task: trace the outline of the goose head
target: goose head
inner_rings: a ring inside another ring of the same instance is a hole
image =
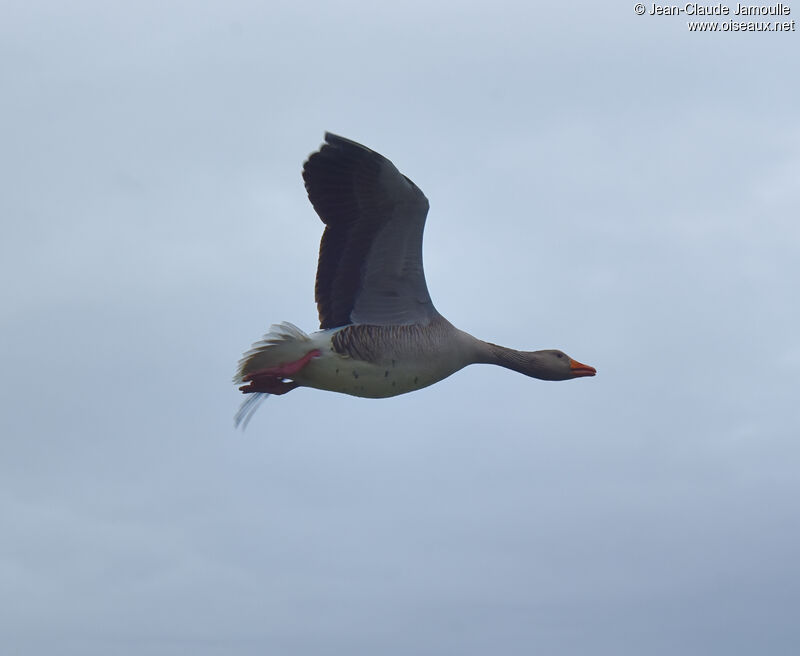
[[[594,367],[580,363],[570,357],[562,351],[557,349],[548,349],[539,351],[527,353],[528,366],[523,373],[544,380],[554,381],[567,380],[587,376],[593,376],[597,373]]]

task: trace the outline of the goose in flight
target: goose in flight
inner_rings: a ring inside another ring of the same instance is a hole
[[[422,261],[423,230],[429,205],[424,193],[385,157],[354,141],[326,132],[324,145],[304,163],[303,177],[310,202],[325,225],[320,247],[315,292],[321,329],[309,335],[288,322],[278,324],[241,359],[234,380],[247,397],[236,416],[236,423],[247,422],[261,400],[270,394],[281,395],[302,386],[371,398],[385,398],[417,390],[438,382],[471,363],[495,364],[541,380],[555,381],[595,375],[596,369],[572,359],[560,350],[519,351],[482,341],[450,324],[435,308],[427,290]]]

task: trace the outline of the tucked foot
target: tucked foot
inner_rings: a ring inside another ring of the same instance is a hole
[[[272,376],[262,376],[250,380],[249,384],[238,388],[240,391],[246,394],[251,393],[264,393],[278,395],[282,395],[297,387],[298,383],[291,381],[286,381],[278,377]]]
[[[251,372],[242,377],[242,381],[250,384],[238,388],[244,393],[251,393],[260,392],[278,395],[284,394],[297,387],[298,383],[285,379],[290,378],[305,367],[314,357],[318,357],[321,353],[317,348],[306,354],[299,360]]]

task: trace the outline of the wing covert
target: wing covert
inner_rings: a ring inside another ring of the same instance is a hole
[[[325,329],[354,323],[384,325],[399,325],[428,322],[436,313],[427,290],[422,259],[422,237],[429,204],[421,190],[385,157],[357,143],[326,132],[326,142],[319,151],[312,154],[304,165],[303,176],[310,201],[326,227],[321,241],[315,291],[321,327]]]

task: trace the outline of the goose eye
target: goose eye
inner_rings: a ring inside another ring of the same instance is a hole
[[[563,354],[559,353],[558,352],[557,356],[559,359],[563,358]]]

